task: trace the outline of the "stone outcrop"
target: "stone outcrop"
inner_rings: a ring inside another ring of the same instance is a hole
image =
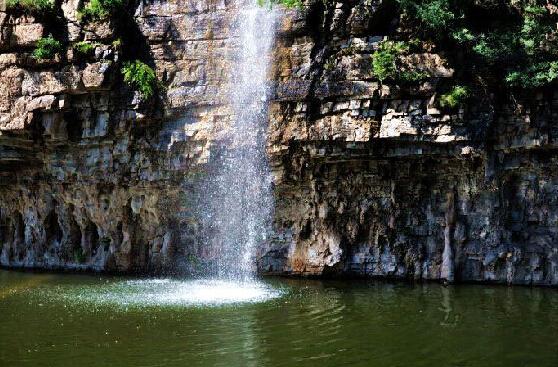
[[[371,55],[386,35],[401,32],[388,4],[380,0],[308,1],[304,9],[287,11],[280,28],[273,63],[274,98],[271,104],[268,149],[273,172],[276,204],[274,236],[258,250],[258,265],[262,273],[301,275],[348,275],[456,281],[488,281],[519,284],[558,285],[558,179],[554,121],[558,120],[558,94],[552,87],[535,93],[520,93],[515,97],[476,95],[474,102],[458,110],[444,110],[435,103],[442,87],[454,78],[454,65],[436,48],[407,56],[406,62],[429,74],[428,80],[409,86],[380,82],[371,70]],[[139,4],[119,22],[84,24],[77,19],[78,1],[65,0],[55,22],[23,14],[0,13],[0,265],[12,267],[67,268],[125,272],[176,269],[177,262],[188,268],[213,254],[200,242],[195,203],[203,188],[205,170],[231,117],[226,103],[228,67],[227,55],[235,45],[228,37],[235,8],[229,1],[157,0]],[[157,101],[144,102],[121,81],[120,68],[123,59],[140,57],[152,64],[164,86]],[[39,38],[53,32],[64,37],[66,51],[52,60],[39,62],[29,55]],[[71,45],[83,40],[96,42],[94,55],[85,60],[76,55]]]

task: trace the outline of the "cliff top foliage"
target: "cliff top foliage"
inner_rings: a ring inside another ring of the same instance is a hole
[[[558,79],[558,8],[553,0],[394,0],[401,12],[404,25],[423,40],[431,41],[442,49],[449,50],[453,57],[460,57],[459,67],[464,66],[478,77],[495,78],[496,82],[512,87],[532,88],[541,87],[554,82]]]
[[[276,4],[281,5],[282,5],[288,8],[301,7],[303,4],[303,0],[258,0],[258,4],[261,6],[267,6],[265,5],[272,6]]]

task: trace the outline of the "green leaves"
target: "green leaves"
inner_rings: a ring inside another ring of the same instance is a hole
[[[459,44],[464,44],[473,42],[476,38],[474,34],[467,28],[464,27],[459,29],[452,32],[452,38]]]
[[[92,54],[95,49],[96,46],[97,45],[87,41],[83,41],[76,43],[73,47],[75,51],[79,54],[83,56],[87,56]]]
[[[546,35],[552,32],[553,28],[552,23],[548,23],[545,16],[548,15],[548,9],[542,6],[528,5],[524,10],[523,23],[520,31],[519,38],[520,43],[522,44],[525,51],[528,55],[534,55],[546,37]]]
[[[473,50],[487,62],[492,63],[500,62],[511,58],[515,55],[518,46],[517,39],[513,33],[509,32],[494,32],[486,35],[482,34],[476,38],[476,43],[473,47]]]
[[[456,85],[458,86],[454,86],[450,92],[440,96],[439,103],[442,108],[449,108],[453,109],[464,103],[466,99],[471,95],[468,88],[464,86]]]
[[[377,51],[372,56],[372,66],[374,75],[382,82],[387,79],[393,79],[398,71],[398,59],[401,54],[408,51],[408,47],[404,42],[385,41],[381,42]]]
[[[37,45],[33,53],[33,57],[38,60],[49,59],[53,58],[56,54],[62,51],[62,43],[51,36],[51,35],[45,38],[41,38],[37,43]]]
[[[439,31],[448,28],[455,16],[449,9],[449,4],[448,0],[433,0],[423,4],[417,8],[417,15],[426,26],[434,30],[438,30]]]
[[[423,1],[407,0],[397,0],[403,10],[408,14],[415,17],[427,28],[432,31],[441,31],[450,27],[452,22],[457,17],[450,8],[450,0],[427,0]]]
[[[442,49],[448,46],[452,47],[465,57],[464,68],[482,73],[489,73],[489,79],[497,78],[508,85],[528,88],[539,87],[552,83],[557,79],[555,75],[558,61],[558,32],[555,27],[558,22],[558,14],[551,14],[549,2],[545,0],[518,0],[496,1],[460,0],[396,0],[402,12],[410,22],[416,32]]]
[[[125,0],[90,0],[84,8],[80,12],[80,18],[87,21],[94,21],[105,20],[112,16],[116,11],[123,8],[125,4]]]
[[[303,3],[302,0],[258,0],[258,5],[261,6],[265,6],[282,5],[288,8],[293,8],[298,7],[298,8],[302,7]]]
[[[148,99],[154,96],[158,83],[155,71],[148,65],[138,60],[124,63],[121,70],[125,82],[141,94],[142,99]]]
[[[7,9],[15,9],[19,8],[26,11],[38,13],[36,12],[46,12],[54,9],[54,0],[7,0],[6,5]]]
[[[508,85],[516,87],[531,88],[541,87],[551,83],[558,79],[558,61],[554,61],[550,62],[542,62],[534,64],[522,70],[511,71],[506,77],[505,80]]]
[[[408,43],[399,41],[382,41],[379,45],[378,49],[372,54],[372,67],[375,78],[376,77],[382,82],[389,79],[394,81],[411,82],[418,81],[428,76],[425,73],[409,70],[401,63],[401,57],[408,53],[410,47]]]

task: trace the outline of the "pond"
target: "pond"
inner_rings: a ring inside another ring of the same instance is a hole
[[[371,281],[322,281],[273,278],[244,284],[221,281],[160,279],[140,279],[94,275],[43,274],[0,271],[0,366],[351,366],[558,366],[558,289],[464,285],[445,287],[435,284],[388,283]]]

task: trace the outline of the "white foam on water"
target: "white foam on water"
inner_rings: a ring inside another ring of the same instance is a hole
[[[76,303],[88,303],[98,306],[106,305],[130,307],[182,306],[186,307],[205,306],[203,307],[265,302],[279,297],[283,294],[282,290],[273,288],[266,284],[259,281],[241,282],[222,280],[183,280],[161,279],[150,279],[148,280],[136,280],[109,282],[104,284],[100,284],[63,287],[59,287],[51,292],[50,296],[63,298],[65,302]]]
[[[245,303],[262,302],[279,296],[280,292],[262,283],[256,282],[239,282],[220,280],[193,280],[189,281],[155,280],[147,280],[143,281],[132,281],[125,283],[141,295],[138,300],[142,303],[157,304],[184,305],[217,305],[237,303]]]

